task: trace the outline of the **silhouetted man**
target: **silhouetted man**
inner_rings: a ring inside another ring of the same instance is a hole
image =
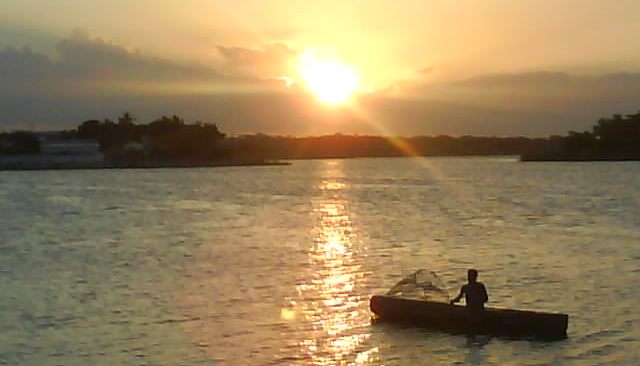
[[[478,271],[474,269],[468,269],[468,283],[462,286],[460,292],[457,297],[450,301],[452,305],[460,300],[464,294],[467,308],[477,310],[484,308],[484,303],[488,301],[488,297],[485,286],[481,282],[477,282]]]

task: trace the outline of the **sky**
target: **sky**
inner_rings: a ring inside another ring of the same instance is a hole
[[[236,134],[257,132],[288,135],[312,135],[338,132],[389,135],[438,135],[545,136],[590,128],[600,116],[640,111],[640,21],[640,2],[633,0],[549,0],[527,1],[499,0],[343,0],[339,1],[273,0],[187,0],[175,1],[153,0],[0,0],[0,129],[48,129],[71,128],[88,119],[114,118],[128,110],[142,123],[160,116],[178,114],[189,121],[216,122],[225,133]],[[299,71],[300,57],[311,49],[356,71],[360,85],[347,104],[327,105],[310,92]]]

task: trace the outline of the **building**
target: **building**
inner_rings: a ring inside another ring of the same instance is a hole
[[[104,165],[104,155],[100,152],[99,145],[95,140],[78,139],[66,137],[56,132],[43,132],[37,133],[40,144],[40,154],[22,155],[8,155],[0,156],[0,169],[35,169],[100,167]]]

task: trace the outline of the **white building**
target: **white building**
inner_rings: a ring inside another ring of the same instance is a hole
[[[40,157],[46,161],[57,162],[103,162],[104,160],[103,154],[99,151],[99,145],[96,141],[90,140],[83,140],[74,139],[74,140],[42,141],[40,146],[41,152]]]
[[[45,133],[39,133],[40,145],[41,154],[23,155],[16,155],[0,156],[0,168],[11,169],[33,169],[99,167],[104,163],[104,155],[100,152],[98,143],[93,140],[71,139],[62,139],[55,133]]]

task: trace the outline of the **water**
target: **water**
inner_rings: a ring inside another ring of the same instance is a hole
[[[442,365],[583,365],[638,364],[640,360],[640,295],[637,289],[640,278],[640,163],[521,163],[509,158],[435,158],[296,161],[292,166],[241,168],[20,172],[0,172],[0,365],[410,365],[419,364]],[[371,325],[367,299],[371,294],[384,292],[409,271],[426,267],[436,271],[452,293],[457,291],[469,267],[477,267],[489,293],[491,306],[570,313],[569,339],[557,342],[457,336],[384,324]]]

